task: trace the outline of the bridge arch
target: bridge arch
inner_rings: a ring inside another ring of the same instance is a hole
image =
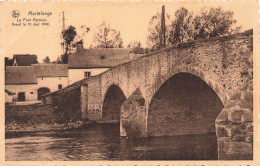
[[[198,75],[204,76],[202,72],[200,72],[193,70],[192,74],[187,72],[178,72],[178,69],[174,74],[163,82],[157,89],[149,102],[147,112],[147,134],[151,136],[194,134],[215,133],[215,121],[218,115],[224,107],[224,104],[219,95],[221,93],[218,89],[217,93],[215,90],[217,87],[211,85],[215,84],[207,84],[205,80],[197,76]]]
[[[104,94],[102,108],[102,119],[103,121],[112,122],[119,122],[120,120],[120,109],[122,104],[123,104],[126,99],[125,95],[121,88],[117,85],[115,84],[111,84],[107,89],[106,93]]]
[[[225,89],[219,84],[221,83],[216,83],[211,80],[209,74],[211,74],[203,71],[203,70],[188,66],[183,66],[179,67],[176,67],[172,69],[164,75],[163,75],[155,82],[159,82],[158,83],[153,85],[152,90],[153,88],[153,92],[151,95],[147,100],[148,107],[150,103],[152,99],[152,98],[155,94],[166,81],[175,75],[179,73],[188,73],[198,77],[205,82],[208,86],[212,88],[218,96],[223,104],[224,106],[227,103],[230,97],[225,93]]]

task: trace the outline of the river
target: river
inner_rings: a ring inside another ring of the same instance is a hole
[[[153,137],[133,139],[120,137],[119,132],[119,126],[114,124],[112,125],[102,125],[91,126],[83,130],[65,131],[39,132],[34,133],[6,134],[6,143],[5,141],[6,157],[6,161],[24,161],[28,160],[33,161],[48,161],[87,160],[217,160],[217,140],[215,134],[216,133],[208,134],[176,136],[164,137]]]

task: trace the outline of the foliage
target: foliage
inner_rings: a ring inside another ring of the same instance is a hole
[[[43,63],[50,63],[50,59],[49,56],[47,56],[43,59]]]
[[[140,41],[131,41],[127,46],[127,48],[141,48],[141,44]]]
[[[94,34],[94,43],[93,41],[94,48],[122,48],[123,46],[123,42],[121,36],[120,31],[117,30],[110,27],[110,25],[104,22],[99,26],[98,27],[98,32]]]
[[[77,35],[76,35],[74,40],[76,41],[74,43],[86,41],[85,40],[84,41],[85,37],[90,30],[90,28],[85,25],[81,25],[79,31],[77,33]]]
[[[74,26],[69,26],[68,28],[63,31],[62,32],[62,36],[64,40],[65,44],[64,42],[65,46],[65,52],[69,52],[73,45],[72,44],[72,43],[74,39],[77,34],[76,29]]]
[[[212,37],[220,36],[228,34],[230,34],[238,32],[241,28],[242,27],[237,27],[233,28],[234,24],[235,26],[236,21],[233,17],[234,12],[230,11],[225,11],[220,8],[222,7],[217,7],[219,8],[210,8],[209,10],[203,9],[202,9],[200,14],[193,19],[192,29],[193,31],[191,35],[191,38],[195,40],[198,39]]]
[[[172,24],[169,36],[169,41],[172,43],[177,43],[185,41],[189,38],[189,34],[190,34],[192,30],[191,29],[192,17],[193,13],[189,12],[188,11],[188,10],[183,7],[180,8],[180,9],[175,12],[175,20],[171,22],[173,23]]]
[[[63,31],[62,32],[62,37],[64,41],[65,52],[61,57],[60,59],[57,59],[57,64],[58,62],[59,64],[58,60],[61,60],[61,62],[67,64],[68,62],[68,54],[74,51],[74,50],[76,46],[77,42],[81,42],[83,43],[84,38],[86,35],[90,30],[90,28],[85,25],[81,25],[79,32],[79,33],[76,32],[76,28],[75,27],[70,25],[68,28]]]
[[[166,37],[168,44],[175,44],[186,41],[212,37],[221,36],[235,33],[239,31],[241,27],[235,27],[236,21],[233,17],[234,12],[230,11],[224,11],[221,7],[215,8],[209,8],[211,9],[203,8],[201,9],[198,15],[194,16],[193,12],[189,12],[186,8],[182,7],[175,12],[173,21],[168,19],[171,17],[167,15],[166,20]],[[150,21],[150,25],[148,29],[149,33],[147,40],[147,44],[149,49],[153,51],[160,48],[161,16],[158,12]]]
[[[160,42],[161,24],[161,14],[158,13],[152,17],[149,23],[148,32],[149,33],[147,39],[146,43],[149,49],[154,50],[159,49],[160,47]],[[171,23],[170,19],[170,15],[168,14],[167,13],[165,18],[166,34],[166,45],[167,45],[169,38],[169,31]]]

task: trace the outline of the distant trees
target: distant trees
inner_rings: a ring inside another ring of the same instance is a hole
[[[169,20],[170,16],[166,13],[166,39],[168,44],[175,44],[191,40],[195,40],[204,38],[220,36],[234,33],[238,32],[241,28],[240,26],[235,26],[236,21],[233,17],[234,12],[230,11],[224,11],[221,7],[215,8],[202,8],[199,13],[199,14],[194,16],[193,12],[188,11],[186,8],[182,7],[175,11],[173,20]],[[159,49],[160,47],[161,20],[160,21],[161,16],[158,12],[156,15],[151,18],[149,29],[148,27],[149,34],[147,38],[147,44],[150,49]]]
[[[139,41],[131,41],[127,46],[127,48],[141,48],[141,42]]]
[[[50,59],[49,56],[47,56],[43,59],[43,63],[50,63]]]
[[[123,46],[123,41],[121,37],[120,31],[117,30],[110,27],[110,25],[104,22],[99,26],[97,31],[94,35],[94,40],[92,46],[94,48],[122,48]]]

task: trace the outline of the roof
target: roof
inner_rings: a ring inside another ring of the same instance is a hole
[[[16,60],[17,66],[31,66],[29,65],[34,64],[38,63],[37,61],[37,57],[36,55],[22,54],[16,54],[13,56],[13,60],[17,59]]]
[[[33,66],[8,66],[6,67],[5,78],[5,84],[8,85],[26,84],[36,84],[37,82],[35,71]]]
[[[106,48],[104,49],[101,48],[97,49],[85,49],[74,53],[69,55],[68,62],[68,68],[108,68],[113,67],[126,62],[131,61],[129,54],[133,53],[133,49],[125,48]]]
[[[66,64],[33,64],[35,65],[31,65],[35,67],[36,78],[37,77],[67,77],[68,75],[68,65]]]

